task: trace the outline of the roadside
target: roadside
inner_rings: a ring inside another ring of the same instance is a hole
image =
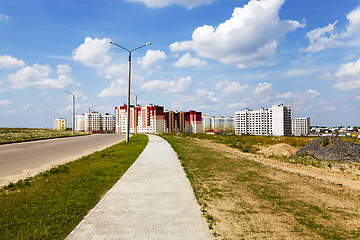
[[[3,145],[0,145],[0,186],[12,182],[32,176],[58,165],[60,165],[75,160],[79,158],[104,149],[108,147],[124,140],[126,136],[118,134],[105,134],[101,135],[94,135],[66,138],[61,138],[38,141],[15,143]]]
[[[68,130],[41,129],[25,128],[0,128],[0,145],[3,144],[15,143],[32,141],[48,139],[68,137],[78,136],[91,135],[88,133],[80,132],[76,132],[75,136],[74,134],[73,136],[72,131]]]
[[[38,175],[8,185],[0,189],[0,227],[1,239],[64,239],[70,232],[95,205],[101,198],[119,179],[139,156],[147,144],[148,140],[147,136],[143,135],[138,135],[131,137],[130,143],[122,142],[99,152],[90,155],[69,163],[51,169]]]
[[[258,239],[262,238],[271,239],[358,239],[360,235],[360,193],[354,184],[346,185],[339,182],[344,176],[335,171],[326,176],[327,169],[317,169],[311,166],[303,166],[284,162],[275,158],[267,158],[257,154],[244,153],[227,145],[206,141],[168,135],[162,136],[169,141],[178,154],[200,204],[216,239]],[[358,176],[354,173],[346,181],[352,180],[359,184]],[[330,177],[337,178],[330,182]],[[316,175],[311,177],[310,173]],[[325,176],[326,180],[321,178]]]

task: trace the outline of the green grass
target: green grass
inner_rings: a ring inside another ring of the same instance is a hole
[[[305,137],[283,136],[263,136],[241,135],[219,135],[197,134],[183,134],[180,136],[202,139],[206,139],[225,144],[232,147],[237,148],[244,152],[256,153],[260,148],[261,146],[265,146],[274,145],[280,143],[286,143],[294,147],[302,147],[315,140],[317,138],[311,137]]]
[[[0,144],[9,143],[20,142],[36,140],[45,139],[74,136],[73,135],[71,130],[62,130],[46,129],[24,128],[0,128]],[[76,132],[75,131],[75,135],[86,135],[90,133]]]
[[[271,238],[283,239],[275,233],[270,226],[275,223],[262,223],[262,216],[272,215],[275,220],[279,216],[283,216],[287,219],[277,223],[286,227],[290,225],[299,240],[304,235],[316,239],[358,239],[360,235],[360,228],[352,228],[340,219],[359,219],[360,215],[357,207],[346,203],[349,199],[353,203],[358,201],[357,197],[345,193],[326,189],[326,184],[315,186],[294,174],[284,172],[280,170],[270,168],[254,161],[229,156],[217,150],[202,146],[192,139],[171,135],[160,135],[169,142],[177,154],[193,188],[195,196],[209,225],[209,229],[213,229],[213,234],[218,235],[220,231],[224,237],[230,235],[229,239],[240,239],[245,236],[250,239],[256,239],[253,234],[260,234],[267,234]],[[313,195],[308,196],[302,190],[298,190],[300,186],[304,187],[320,196],[324,196],[324,199],[335,197],[340,201],[344,212],[337,211],[337,207],[320,200],[313,201]],[[219,221],[227,226],[234,226],[233,233],[227,233],[216,227]],[[223,207],[216,207],[221,201]],[[218,209],[212,213],[211,209]],[[283,177],[279,180],[278,175]]]
[[[0,189],[0,239],[64,239],[70,232],[127,170],[138,157],[147,144],[148,140],[147,136],[143,135],[136,135],[131,138],[129,143],[123,142],[75,161],[57,167],[31,178],[10,184]]]

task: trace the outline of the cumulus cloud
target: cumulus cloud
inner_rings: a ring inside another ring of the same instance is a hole
[[[266,62],[275,54],[278,44],[284,37],[287,32],[294,31],[298,28],[305,26],[297,21],[287,20],[280,20],[279,13],[281,7],[284,3],[284,0],[265,0],[259,1],[255,0],[251,0],[243,8],[239,7],[234,9],[232,17],[217,27],[206,25],[199,27],[193,32],[191,40],[180,42],[176,42],[170,45],[170,50],[174,52],[187,51],[191,50],[196,52],[198,56],[214,59],[219,59],[221,63],[230,64],[236,64],[239,68],[243,68],[248,64],[257,64]]]
[[[5,100],[0,100],[0,106],[5,106],[10,105],[13,103],[11,101]]]
[[[337,45],[341,45],[343,40],[352,36],[356,34],[360,34],[360,6],[354,10],[349,13],[346,17],[349,23],[345,30],[343,30],[340,34],[340,30],[336,31],[335,27],[338,21],[335,21],[334,23],[322,28],[317,28],[307,33],[306,36],[310,41],[310,45],[305,49],[301,49],[301,51],[310,52],[318,52],[322,50],[336,47]]]
[[[182,56],[181,56],[177,62],[175,62],[174,66],[179,68],[190,67],[205,66],[207,63],[199,58],[192,58],[191,54],[189,53],[187,53]]]
[[[8,19],[10,19],[8,15],[0,14],[0,22],[6,22],[10,20]]]
[[[122,79],[117,79],[119,80],[112,81],[110,87],[102,90],[98,95],[99,98],[115,97],[120,96],[126,96],[127,94],[127,86],[126,81]]]
[[[338,24],[336,20],[334,23],[322,28],[317,28],[307,33],[306,36],[309,40],[310,44],[307,48],[302,50],[302,51],[311,52],[316,52],[320,51],[324,49],[333,48],[336,46],[341,44],[342,43],[338,40],[340,35],[334,32],[335,25]]]
[[[33,88],[31,87],[43,89],[50,88],[64,88],[76,84],[73,78],[68,74],[71,72],[71,68],[67,65],[57,65],[58,78],[56,79],[50,78],[51,73],[53,72],[49,65],[34,64],[32,67],[30,66],[25,67],[19,70],[15,73],[9,75],[10,87],[16,89]]]
[[[253,93],[258,94],[262,94],[266,92],[271,92],[272,90],[272,83],[265,82],[263,83],[259,83],[253,91]]]
[[[197,6],[205,4],[210,4],[216,0],[127,0],[125,1],[132,2],[137,2],[144,3],[147,7],[152,8],[159,8],[166,7],[172,5],[176,5],[184,7],[188,9],[191,9]]]
[[[25,66],[25,64],[22,60],[18,60],[18,59],[8,55],[3,55],[1,56],[0,57],[0,70],[1,68],[12,69],[20,68],[24,66]]]
[[[86,37],[84,43],[80,45],[77,49],[73,50],[73,59],[82,63],[87,66],[100,67],[110,63],[112,59],[112,57],[109,52],[112,46],[109,42],[110,42],[110,39],[106,38],[101,39],[95,38],[93,39],[89,37]]]
[[[305,94],[306,97],[315,98],[321,95],[320,94],[318,91],[311,89],[309,89]]]
[[[285,93],[276,94],[276,99],[289,100],[293,95],[294,94],[290,91]]]
[[[232,109],[237,109],[237,110],[245,108],[247,104],[242,102],[239,102],[235,103],[229,104],[227,108]]]
[[[196,95],[198,98],[202,99],[203,102],[205,100],[213,103],[219,102],[219,100],[216,96],[215,98],[215,93],[207,90],[205,89],[199,89],[195,91]]]
[[[359,34],[360,32],[360,6],[348,14],[346,16],[349,22],[349,25],[347,26],[347,30],[345,34],[345,36],[350,36],[354,34]]]
[[[221,81],[216,84],[215,87],[216,90],[220,90],[224,95],[227,94],[237,93],[242,91],[246,89],[248,85],[247,84],[243,85],[237,82],[231,82],[228,80],[224,80],[226,81]]]
[[[178,94],[186,91],[191,84],[193,79],[189,76],[184,78],[180,78],[176,81],[155,80],[147,82],[141,86],[141,89],[147,91],[163,91],[169,93],[173,93]]]
[[[360,89],[360,58],[355,62],[351,62],[341,65],[337,72],[333,75],[339,81],[338,83],[334,85],[334,87],[340,90],[347,90]]]
[[[148,69],[154,65],[158,62],[164,60],[168,59],[167,58],[166,54],[162,51],[158,50],[148,50],[146,54],[139,62],[141,65],[143,69]]]

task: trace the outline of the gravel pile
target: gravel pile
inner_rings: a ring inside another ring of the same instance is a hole
[[[360,162],[360,145],[353,143],[345,142],[341,140],[336,137],[321,137],[316,140],[305,146],[297,151],[295,155],[301,155],[305,156],[309,155],[321,160],[338,161],[344,161],[346,162],[351,161],[356,162]]]

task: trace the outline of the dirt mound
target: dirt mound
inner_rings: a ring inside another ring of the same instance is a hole
[[[262,154],[268,157],[269,156],[285,156],[289,157],[295,154],[297,150],[296,148],[291,146],[291,145],[285,143],[281,143],[279,144],[273,145],[266,148],[258,151],[258,153]]]
[[[345,142],[341,140],[336,137],[321,137],[314,141],[297,151],[296,155],[309,155],[321,160],[338,161],[347,161],[360,162],[360,145],[353,143]]]

